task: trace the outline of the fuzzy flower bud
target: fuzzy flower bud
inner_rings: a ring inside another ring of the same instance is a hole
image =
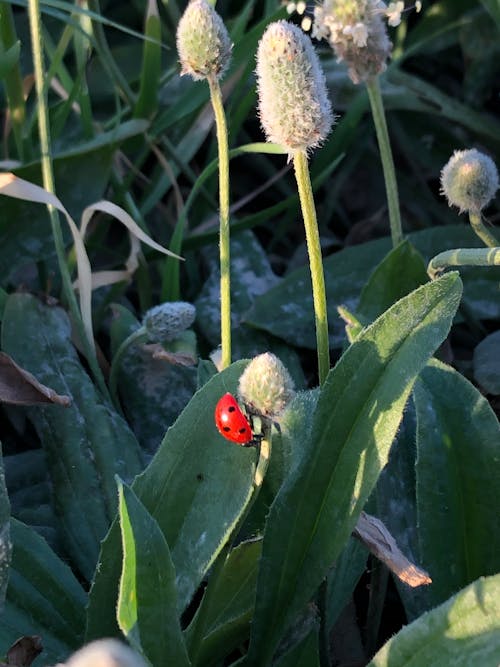
[[[454,205],[459,208],[460,212],[469,211],[476,213],[480,212],[493,198],[499,186],[499,178],[497,168],[491,158],[475,149],[456,151],[441,171],[441,180],[442,192],[446,197],[450,206]]]
[[[190,74],[194,80],[199,80],[212,77],[221,78],[229,65],[232,45],[226,28],[221,18],[213,8],[204,0],[191,0],[179,22],[177,30],[177,48],[181,65],[181,75]]]
[[[144,660],[136,653],[120,641],[113,639],[103,639],[92,642],[73,654],[65,665],[59,667],[146,667]]]
[[[388,37],[384,20],[387,16],[392,25],[397,25],[397,14],[401,12],[400,3],[391,3],[391,10],[380,0],[326,0],[314,10],[315,19],[313,33],[314,37],[327,39],[339,61],[345,61],[348,67],[348,74],[355,84],[369,80],[384,71],[393,46]]]
[[[246,405],[251,412],[267,418],[273,419],[279,415],[293,397],[295,393],[293,380],[282,362],[273,353],[264,353],[254,358],[246,368],[239,380],[238,395],[242,403]]]
[[[150,341],[157,342],[171,341],[178,337],[184,330],[191,326],[194,321],[196,313],[195,307],[191,304],[186,302],[166,302],[150,309],[144,315],[142,323],[148,334]]]
[[[269,24],[258,46],[256,71],[258,83],[260,120],[268,141],[277,143],[285,147],[291,156],[296,152],[310,149],[318,146],[326,137],[330,131],[333,119],[324,76],[316,53],[309,38],[297,27],[285,21],[280,21]]]

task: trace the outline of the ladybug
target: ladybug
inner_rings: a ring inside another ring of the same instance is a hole
[[[233,395],[229,393],[225,393],[219,400],[216,406],[214,415],[217,428],[223,437],[235,443],[245,446],[252,446],[256,443],[250,423],[242,411]]]

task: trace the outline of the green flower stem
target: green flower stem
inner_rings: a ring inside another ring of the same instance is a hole
[[[378,77],[374,77],[371,81],[367,82],[367,89],[380,152],[384,176],[388,206],[390,226],[393,248],[397,247],[403,240],[398,191],[394,165],[388,132],[380,86]]]
[[[221,323],[221,370],[225,368],[231,364],[231,307],[230,284],[230,238],[229,215],[229,165],[228,136],[221,89],[218,80],[214,77],[209,77],[210,94],[216,122],[219,163],[219,205],[220,227],[219,239],[220,251],[220,275]]]
[[[305,229],[311,274],[316,327],[319,384],[323,385],[330,368],[329,342],[326,295],[320,241],[315,208],[306,152],[299,151],[294,154],[294,166]]]
[[[45,85],[42,38],[42,28],[40,6],[39,0],[29,0],[28,9],[32,47],[35,82],[38,104],[38,119],[43,186],[49,192],[55,195],[55,187],[51,156],[51,149],[50,130],[48,114],[47,89]],[[53,236],[64,293],[86,357],[97,384],[104,397],[109,398],[109,394],[100,368],[97,359],[94,341],[87,336],[72,284],[71,277],[66,260],[65,249],[59,217],[56,209],[49,205],[48,208]]]
[[[110,371],[109,380],[109,387],[111,396],[115,406],[121,412],[121,408],[117,388],[118,376],[122,360],[126,352],[131,345],[146,341],[147,337],[146,327],[142,326],[133,332],[122,342],[113,358]]]
[[[427,270],[428,275],[433,279],[441,272],[445,269],[454,266],[500,266],[500,247],[492,247],[494,248],[466,249],[454,249],[442,252],[437,255],[429,262]]]
[[[480,212],[469,211],[469,220],[473,230],[477,235],[485,244],[487,246],[491,248],[497,248],[500,244],[498,240],[492,232],[486,228],[482,221]]]
[[[17,61],[10,71],[6,72],[4,77],[7,100],[12,127],[17,150],[18,156],[21,161],[25,160],[24,126],[26,117],[26,111],[23,88],[23,84],[20,66]],[[6,2],[0,5],[0,42],[4,51],[7,51],[16,44],[17,38],[11,4]]]

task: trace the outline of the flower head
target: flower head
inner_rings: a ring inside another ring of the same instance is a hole
[[[402,2],[391,3],[389,8],[380,0],[326,0],[315,9],[314,37],[326,39],[334,51],[339,61],[345,61],[348,67],[348,73],[354,83],[368,80],[384,71],[391,52],[392,46],[387,34],[384,18],[388,16],[391,25],[397,25],[396,21],[404,7]]]
[[[254,358],[249,364],[239,379],[238,395],[241,401],[248,407],[250,411],[265,418],[274,419],[282,412],[295,393],[293,381],[286,368],[280,360],[272,353],[264,353]]]
[[[143,318],[143,324],[148,334],[149,339],[153,342],[160,342],[171,341],[176,338],[194,322],[196,311],[194,306],[187,302],[165,302],[147,311]]]
[[[225,26],[221,18],[205,0],[191,0],[179,22],[177,30],[177,48],[181,65],[181,75],[188,74],[196,80],[212,77],[221,78],[230,62],[232,44]]]
[[[486,207],[497,191],[499,186],[499,180],[497,168],[491,158],[475,149],[456,151],[442,170],[441,175],[442,192],[446,197],[450,206],[453,205],[459,208],[460,212],[469,211],[477,213]]]
[[[316,53],[309,38],[297,27],[285,21],[280,21],[269,24],[258,46],[256,71],[258,83],[260,120],[268,141],[276,142],[286,147],[291,155],[298,151],[311,149],[318,146],[326,137],[330,131],[333,119],[324,76]]]

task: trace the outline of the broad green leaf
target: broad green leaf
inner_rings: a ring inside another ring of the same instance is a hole
[[[422,258],[409,241],[405,240],[396,248],[391,250],[375,269],[361,292],[359,304],[356,310],[356,315],[360,316],[366,323],[370,323],[374,320],[398,300],[429,280],[426,270],[426,265]]]
[[[0,615],[2,614],[9,573],[9,568],[11,557],[11,553],[12,547],[10,537],[10,527],[9,523],[10,517],[10,507],[9,500],[5,483],[1,443],[0,445]]]
[[[256,298],[252,307],[245,317],[245,321],[278,337],[295,346],[315,349],[314,316],[310,283],[310,272],[307,266],[291,273],[277,285]],[[324,264],[330,332],[330,341],[333,346],[340,347],[344,339],[344,324],[337,312],[337,306],[342,305],[355,314],[361,292],[371,273],[390,250],[390,239],[384,238],[344,249],[326,258]],[[500,302],[497,270],[480,267],[460,271],[464,284],[464,302],[471,313],[480,319],[494,319],[500,317]],[[452,225],[419,231],[408,235],[408,239],[427,261],[440,251],[460,247],[480,247],[480,242],[468,225]]]
[[[219,553],[251,497],[256,455],[251,449],[244,449],[223,439],[216,429],[213,416],[215,406],[221,395],[228,391],[235,392],[238,378],[245,366],[245,362],[238,362],[211,379],[194,396],[166,435],[156,455],[144,473],[137,478],[132,487],[134,492],[157,522],[168,543],[176,572],[179,612],[183,611]],[[121,564],[121,548],[119,531],[115,521],[103,544],[90,597],[87,635],[89,639],[116,632],[114,614]]]
[[[45,408],[31,408],[28,413],[42,442],[53,487],[55,510],[60,519],[65,548],[82,575],[88,579],[92,577],[99,552],[100,544],[116,511],[117,503],[115,473],[128,481],[142,469],[140,450],[133,434],[122,418],[107,404],[103,402],[81,364],[71,342],[70,322],[63,310],[46,306],[28,294],[15,294],[10,297],[5,308],[2,330],[3,349],[20,365],[56,391],[72,398],[70,407],[52,406]]]
[[[27,524],[41,535],[56,553],[63,551],[57,519],[53,507],[52,489],[44,451],[40,449],[31,449],[27,451],[4,457],[5,476],[11,507],[11,515],[20,521]]]
[[[438,607],[420,617],[389,640],[376,655],[367,667],[467,667],[497,667],[500,663],[500,573],[495,576],[479,579]]]
[[[193,666],[208,667],[215,664],[248,639],[254,603],[258,563],[260,557],[262,542],[257,540],[242,543],[232,550],[221,568],[216,570],[209,579],[200,607],[186,632],[186,641]]]
[[[500,458],[498,452],[500,440],[500,425],[488,402],[470,382],[449,366],[434,360],[421,374],[415,386],[414,393],[417,416],[417,503],[420,547],[422,564],[429,572],[434,582],[426,590],[432,605],[441,603],[454,593],[479,577],[500,572],[500,532],[498,528],[498,500],[500,493]]]
[[[388,463],[380,474],[378,482],[367,509],[383,521],[404,554],[414,563],[421,565],[418,546],[416,495],[415,488],[416,430],[416,417],[413,401],[409,401],[405,409],[403,419],[391,449]],[[426,593],[427,587],[410,588],[394,577],[408,619],[413,620],[430,608]]]
[[[488,393],[496,395],[500,395],[500,331],[496,331],[488,336],[480,342],[474,350],[473,363],[474,380]]]
[[[317,626],[295,647],[276,662],[276,667],[320,667],[318,639],[319,635]]]
[[[133,431],[144,450],[151,455],[156,452],[166,432],[192,397],[197,387],[197,367],[186,367],[174,365],[162,360],[153,358],[152,352],[147,350],[141,345],[133,345],[127,351],[121,364],[118,376],[118,385],[122,406]],[[139,327],[139,323],[130,311],[113,303],[112,307],[114,316],[111,326],[112,350],[114,354],[123,340]]]
[[[166,664],[171,664],[179,667],[188,666],[189,662],[177,614],[177,597],[175,585],[175,573],[168,546],[158,524],[137,498],[130,488],[120,482],[119,487],[119,511],[123,553],[123,563],[117,609],[117,619],[122,631],[134,648],[145,655],[153,667],[161,667]]]
[[[12,561],[4,613],[0,623],[0,655],[4,653],[19,636],[37,634],[42,636],[44,651],[36,665],[46,665],[64,661],[70,653],[81,645],[84,631],[86,596],[81,586],[65,562],[58,558],[42,538],[31,529],[12,518],[11,523],[11,537],[13,545]]]
[[[368,556],[368,552],[364,545],[357,539],[350,537],[343,550],[328,575],[327,584],[326,625],[330,631],[351,597],[358,582],[366,568]]]
[[[249,358],[270,349],[282,360],[300,387],[303,383],[303,376],[297,354],[288,347],[251,327],[246,326],[241,321],[256,298],[278,283],[279,279],[273,272],[268,258],[253,232],[246,230],[231,237],[231,314],[233,325],[232,346],[233,358]],[[214,246],[205,250],[205,259],[208,266],[209,275],[195,303],[197,311],[197,323],[206,338],[215,346],[220,343],[220,274],[218,248]]]
[[[265,533],[248,664],[263,667],[269,664],[282,633],[311,597],[345,545],[388,457],[389,450],[401,420],[404,407],[416,377],[434,351],[446,337],[461,297],[461,282],[457,273],[450,273],[438,280],[421,287],[399,301],[364,331],[345,353],[329,375],[321,390],[310,437],[313,442],[312,452],[291,480],[282,488],[271,509]]]
[[[499,30],[500,28],[500,6],[497,0],[481,0],[482,4],[487,10],[495,21]]]

